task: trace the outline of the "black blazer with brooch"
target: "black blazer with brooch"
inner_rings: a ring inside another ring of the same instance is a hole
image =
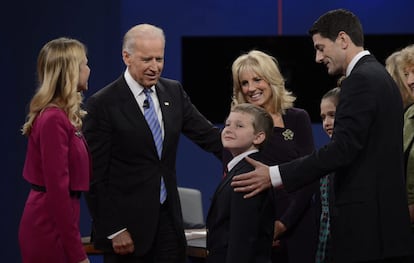
[[[331,228],[333,242],[335,262],[345,262],[366,261],[406,255],[414,251],[409,242],[409,220],[407,206],[407,199],[403,181],[403,151],[402,147],[403,109],[400,93],[395,83],[383,66],[372,55],[366,55],[359,60],[348,77],[343,81],[335,118],[335,126],[332,140],[324,147],[310,155],[279,166],[284,186],[290,191],[312,182],[335,170],[334,186],[335,198],[335,212],[332,217]]]
[[[213,126],[193,105],[179,82],[172,80],[161,78],[155,87],[163,116],[164,128],[164,135],[162,157],[158,157],[152,134],[143,114],[123,76],[91,96],[87,102],[87,109],[88,113],[84,122],[84,133],[92,153],[93,165],[93,175],[90,191],[86,197],[93,221],[94,246],[108,252],[112,251],[111,241],[106,237],[126,227],[131,234],[135,244],[135,255],[142,255],[147,253],[152,246],[157,229],[160,206],[159,200],[160,178],[164,178],[168,196],[168,205],[181,240],[183,256],[185,253],[185,239],[176,178],[176,154],[181,133],[205,150],[214,153],[221,159],[222,147],[219,129]]]
[[[250,171],[255,169],[243,159],[234,167],[229,171],[227,175],[219,184],[212,199],[207,218],[206,225],[208,230],[207,239],[207,248],[208,250],[207,263],[270,263],[270,260],[273,236],[273,206],[271,194],[273,191],[267,190],[252,198],[246,199],[243,198],[244,193],[235,193],[230,184],[233,176]],[[260,161],[259,153],[254,153],[249,156]]]

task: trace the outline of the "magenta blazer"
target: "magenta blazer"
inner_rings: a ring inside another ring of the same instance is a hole
[[[46,187],[46,192],[31,190],[27,199],[20,224],[19,233],[19,241],[23,262],[63,262],[67,263],[78,262],[86,258],[85,252],[82,245],[79,227],[80,209],[79,197],[69,195],[71,191],[85,191],[89,190],[90,172],[90,158],[85,141],[82,135],[70,122],[65,112],[58,108],[52,107],[44,110],[35,120],[29,137],[26,158],[22,176],[30,183]]]

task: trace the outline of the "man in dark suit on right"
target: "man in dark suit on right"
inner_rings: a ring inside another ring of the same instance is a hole
[[[334,212],[331,219],[331,226],[334,262],[405,262],[407,255],[414,252],[414,248],[410,247],[410,233],[406,194],[403,177],[403,153],[402,146],[403,110],[401,97],[395,83],[382,65],[363,47],[364,43],[363,31],[359,19],[352,13],[343,9],[326,12],[317,20],[309,31],[316,50],[316,62],[325,64],[330,75],[345,75],[335,118],[334,132],[331,142],[317,151],[307,156],[282,165],[269,167],[250,159],[256,170],[233,178],[232,186],[239,192],[248,192],[244,197],[250,197],[270,186],[277,187],[283,186],[289,191],[294,191],[322,177],[331,172],[335,172],[334,190],[335,194]]]

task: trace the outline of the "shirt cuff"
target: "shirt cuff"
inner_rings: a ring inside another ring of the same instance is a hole
[[[280,171],[278,166],[270,166],[269,168],[270,178],[272,185],[275,188],[281,186],[283,183],[281,179]]]
[[[125,228],[121,230],[107,237],[107,238],[111,240],[116,236],[121,233],[127,230],[127,228]]]

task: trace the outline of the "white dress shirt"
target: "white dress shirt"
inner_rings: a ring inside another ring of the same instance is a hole
[[[245,157],[253,153],[258,152],[258,150],[257,149],[253,149],[242,153],[234,157],[227,165],[227,171],[229,171],[236,166],[236,164],[240,162]]]

